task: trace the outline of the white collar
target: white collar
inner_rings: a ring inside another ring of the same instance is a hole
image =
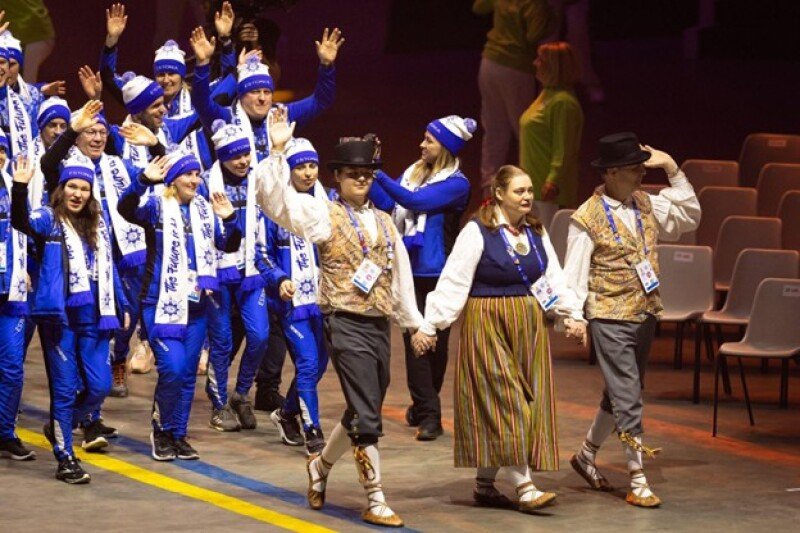
[[[505,227],[511,226],[506,218],[504,213],[500,207],[496,205],[495,208],[495,214],[498,226],[507,226]],[[522,219],[522,226],[528,226],[529,224],[525,216]]]

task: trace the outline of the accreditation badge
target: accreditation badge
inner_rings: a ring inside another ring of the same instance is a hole
[[[648,258],[644,260],[636,264],[635,267],[639,278],[646,293],[649,293],[656,289],[659,285],[659,281]]]
[[[370,292],[382,271],[380,267],[370,260],[365,258],[357,270],[352,279],[354,285],[359,289],[366,294]]]
[[[545,275],[542,275],[531,287],[531,291],[534,296],[542,308],[545,312],[549,311],[555,304],[559,298],[549,283]]]
[[[200,288],[198,284],[198,276],[196,271],[190,270],[188,274],[188,283],[189,285],[188,300],[195,303],[199,302],[201,295]]]

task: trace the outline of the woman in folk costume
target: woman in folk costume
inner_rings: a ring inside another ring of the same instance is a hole
[[[212,194],[224,192],[230,200],[236,213],[236,224],[242,236],[241,244],[230,253],[218,253],[217,272],[220,288],[212,297],[213,305],[208,307],[208,317],[210,345],[208,375],[206,390],[212,402],[211,427],[219,431],[234,431],[257,428],[252,404],[248,397],[264,353],[269,333],[268,304],[266,292],[269,271],[266,249],[266,219],[255,201],[255,184],[251,170],[252,158],[250,142],[242,128],[217,120],[214,125],[216,130],[212,138],[218,159],[205,176],[207,189]],[[235,339],[237,331],[243,331],[247,343],[239,366],[235,391],[228,395],[227,386],[229,370],[242,338]],[[232,320],[238,320],[242,323],[232,328]]]
[[[248,57],[246,61],[238,66],[237,97],[232,106],[224,107],[214,101],[209,87],[210,59],[214,50],[214,39],[208,40],[202,28],[198,27],[192,33],[190,41],[195,53],[196,63],[192,85],[192,101],[203,122],[205,128],[209,130],[217,118],[238,125],[246,131],[258,163],[269,155],[268,115],[273,106],[274,82],[267,67],[255,56]],[[320,41],[316,42],[317,54],[320,61],[317,84],[313,94],[303,99],[286,104],[290,121],[296,122],[302,128],[332,104],[335,93],[335,73],[334,62],[344,41],[338,28],[330,32],[326,28]]]
[[[267,234],[268,253],[274,268],[274,292],[277,296],[273,301],[272,306],[281,319],[281,324],[289,353],[295,367],[295,377],[290,386],[282,407],[272,412],[270,417],[280,431],[282,440],[286,445],[302,445],[304,441],[309,455],[321,453],[325,443],[319,419],[319,406],[317,385],[326,370],[328,359],[324,341],[322,315],[317,304],[319,285],[319,261],[316,246],[305,239],[286,230],[269,219]],[[303,138],[295,138],[287,147],[286,157],[290,170],[290,185],[298,192],[311,195],[322,200],[326,199],[326,193],[318,178],[319,157],[311,142]],[[303,435],[297,421],[299,415],[302,421]]]
[[[112,381],[109,357],[109,342],[114,330],[129,324],[130,312],[112,257],[112,249],[108,231],[99,204],[91,192],[95,174],[91,160],[76,152],[62,167],[58,185],[51,194],[51,205],[30,211],[27,202],[27,185],[33,176],[33,167],[29,162],[15,172],[12,193],[12,224],[14,228],[32,237],[35,242],[40,268],[31,310],[39,326],[51,394],[51,421],[45,425],[44,433],[53,446],[55,456],[59,462],[55,478],[70,483],[86,483],[91,479],[74,458],[72,446],[72,429],[80,422],[84,428],[84,443],[93,441],[98,433],[98,415],[100,406],[110,390]]]
[[[534,198],[532,181],[521,169],[508,165],[500,168],[492,183],[492,200],[485,203],[460,233],[435,289],[427,298],[425,323],[413,339],[414,343],[452,324],[464,310],[455,380],[455,467],[477,468],[476,486],[473,495],[478,504],[493,506],[512,506],[511,502],[494,488],[494,481],[499,469],[503,468],[516,486],[518,511],[532,512],[552,502],[555,493],[539,491],[531,478],[531,471],[558,470],[554,385],[545,313],[551,311],[566,319],[569,334],[575,329],[574,317],[579,316],[553,247],[542,225],[531,213]]]
[[[428,123],[421,145],[421,158],[409,167],[396,182],[379,170],[369,195],[379,208],[392,212],[395,223],[402,234],[412,265],[417,304],[423,312],[427,294],[433,291],[458,233],[461,216],[468,205],[470,190],[469,181],[460,169],[460,161],[456,156],[475,131],[476,125],[474,120],[452,115]],[[413,402],[406,412],[406,419],[410,426],[419,426],[415,439],[423,441],[434,440],[442,434],[440,393],[447,367],[449,327],[438,333],[437,347],[423,357],[416,357],[408,334],[404,335],[408,386]]]
[[[8,457],[14,460],[30,460],[35,458],[36,454],[25,447],[15,433],[15,427],[23,386],[23,366],[25,355],[25,338],[26,318],[29,314],[29,278],[27,272],[27,237],[10,226],[12,178],[5,170],[8,141],[1,129],[0,131],[0,313],[0,336],[4,340],[0,345],[0,456]],[[27,160],[21,160],[17,167],[19,171],[24,173],[27,167]]]
[[[118,209],[125,219],[144,228],[148,252],[142,294],[142,318],[150,344],[155,354],[158,376],[152,413],[152,457],[158,461],[170,461],[176,459],[198,459],[198,453],[186,440],[189,417],[195,388],[197,367],[201,348],[207,333],[207,309],[211,293],[218,289],[216,251],[233,252],[239,249],[241,235],[233,206],[222,191],[212,194],[211,204],[196,192],[201,183],[199,161],[190,153],[177,150],[165,157],[157,157],[135,178],[119,200]],[[140,205],[140,200],[153,184],[165,184],[162,193],[149,195]]]
[[[58,166],[71,150],[76,150],[91,160],[95,177],[92,190],[93,196],[101,205],[103,218],[111,238],[114,262],[120,274],[122,283],[132,310],[132,320],[129,327],[115,331],[112,364],[114,383],[110,396],[127,397],[126,362],[130,344],[139,316],[139,295],[141,291],[146,255],[146,246],[143,229],[123,219],[117,209],[120,196],[140,170],[116,156],[106,154],[105,149],[108,136],[108,125],[101,112],[102,104],[95,100],[91,100],[72,116],[68,126],[41,159],[41,166],[45,182],[45,194],[49,194],[58,183]],[[128,126],[123,131],[149,134],[146,129]],[[163,147],[159,143],[152,149],[156,154],[163,153]],[[140,344],[138,351],[142,356],[146,346]],[[140,142],[133,136],[129,136],[133,142]]]

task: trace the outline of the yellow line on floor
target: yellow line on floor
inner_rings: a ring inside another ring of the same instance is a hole
[[[302,532],[316,532],[320,533],[335,531],[285,514],[274,511],[222,493],[200,487],[135,465],[131,463],[102,454],[89,454],[76,450],[78,458],[85,463],[113,472],[150,486],[211,504],[222,509],[291,531]],[[52,450],[44,435],[21,428],[17,428],[18,435],[25,442],[37,447]]]

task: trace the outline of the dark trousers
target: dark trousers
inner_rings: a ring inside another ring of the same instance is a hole
[[[640,323],[599,319],[589,320],[589,326],[599,365],[604,377],[605,385],[601,402],[601,409],[613,415],[619,432],[627,432],[634,436],[642,434],[643,430],[642,420],[643,406],[642,391],[647,363],[656,325],[656,318],[649,314],[645,321]]]
[[[435,350],[427,352],[423,357],[416,357],[411,346],[411,337],[408,333],[404,334],[405,354],[408,387],[412,400],[412,416],[422,424],[441,422],[441,407],[439,395],[442,387],[446,371],[448,359],[448,344],[450,328],[437,332],[438,338]],[[435,289],[438,278],[420,277],[414,277],[414,283],[416,299],[420,312],[424,314],[427,295]]]
[[[344,313],[325,315],[324,324],[325,338],[329,356],[338,375],[347,406],[341,422],[348,432],[354,444],[359,445],[375,444],[382,435],[381,409],[390,380],[390,327],[388,319],[381,317],[373,317]]]
[[[278,391],[281,383],[281,375],[287,352],[287,347],[280,319],[275,313],[269,312],[270,328],[266,351],[261,363],[256,379],[256,383],[259,389],[263,387],[269,390]],[[237,333],[234,327],[234,339],[237,339]],[[237,342],[233,345],[238,346]]]

